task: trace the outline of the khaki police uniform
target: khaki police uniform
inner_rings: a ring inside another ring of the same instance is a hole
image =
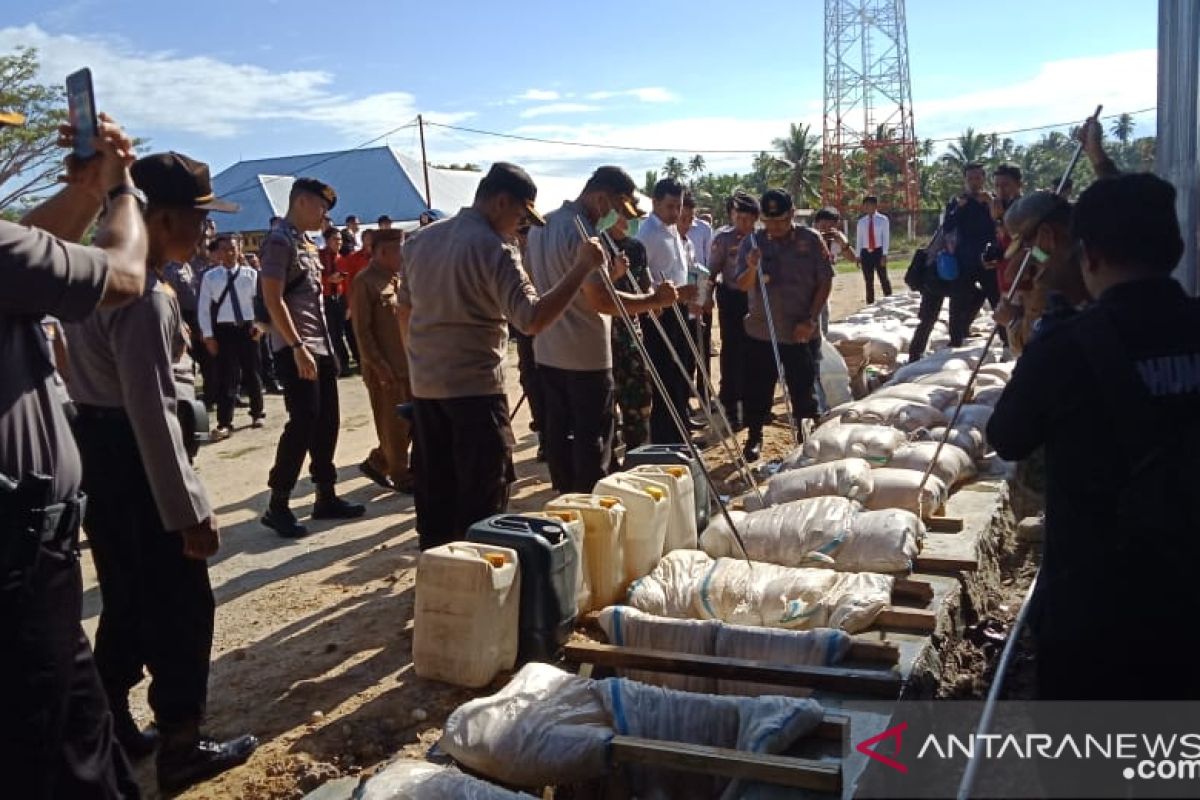
[[[51,348],[40,320],[47,313],[65,321],[78,321],[94,311],[103,294],[108,267],[103,251],[63,242],[41,231],[0,221],[0,313],[0,471],[5,477],[0,492],[0,680],[0,765],[5,797],[136,797],[138,791],[121,750],[112,744],[111,716],[82,625],[82,586],[78,550],[82,471],[79,452],[69,429],[64,386],[54,366]]]
[[[412,397],[409,381],[408,364],[398,320],[399,277],[373,262],[355,277],[350,286],[351,319],[358,344],[364,382],[366,386],[380,443],[368,456],[367,461],[370,467],[390,478],[397,489],[410,490],[412,482],[409,466],[410,424],[396,413],[396,406],[410,401]]]
[[[739,249],[746,236],[734,228],[721,229],[714,237],[709,258],[709,266],[713,279],[717,281],[716,292],[720,330],[720,360],[721,382],[718,393],[729,420],[736,428],[742,419],[741,406],[744,394],[746,337],[743,321],[748,311],[748,294],[740,291],[735,284]]]

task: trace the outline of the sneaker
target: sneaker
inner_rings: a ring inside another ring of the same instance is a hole
[[[210,442],[216,443],[230,438],[232,434],[232,429],[228,426],[219,426],[214,429],[210,435]]]

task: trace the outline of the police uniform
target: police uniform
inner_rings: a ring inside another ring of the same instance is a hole
[[[734,427],[739,427],[742,420],[741,406],[744,395],[746,337],[743,322],[748,310],[748,294],[740,291],[735,284],[738,250],[746,236],[733,227],[721,230],[714,238],[710,258],[710,268],[714,277],[719,279],[716,288],[716,298],[721,336],[719,357],[721,380],[718,395],[729,420]]]
[[[82,583],[77,546],[82,509],[80,456],[69,430],[64,384],[53,366],[51,350],[39,318],[48,313],[68,322],[83,319],[95,309],[103,296],[108,266],[103,251],[63,242],[41,231],[0,221],[0,280],[7,289],[0,294],[0,468],[6,486],[0,487],[0,680],[0,768],[6,797],[137,797],[127,761],[113,741],[111,715],[82,625]]]
[[[613,372],[616,402],[619,407],[622,439],[627,452],[650,441],[650,417],[653,398],[653,386],[643,358],[634,340],[634,336],[641,336],[644,314],[632,317],[636,330],[632,333],[624,323],[613,322],[612,333]],[[646,251],[641,242],[631,237],[615,242],[629,261],[629,271],[616,283],[618,290],[639,294],[651,291],[651,280],[647,265]]]
[[[252,736],[207,748],[198,731],[205,714],[215,608],[206,561],[185,556],[183,532],[215,516],[207,492],[190,464],[177,415],[179,394],[174,381],[175,358],[184,346],[181,314],[175,293],[152,271],[143,297],[121,308],[101,310],[66,327],[71,349],[70,391],[78,412],[73,426],[83,460],[83,490],[90,496],[84,523],[95,562],[103,603],[96,639],[96,661],[104,687],[119,724],[129,726],[128,693],[149,671],[149,703],[164,741],[158,756],[158,780],[164,790],[176,789],[245,760],[258,744]],[[134,163],[131,173],[152,204],[227,211],[237,207],[212,198],[206,165],[173,153],[148,156]]]
[[[337,381],[341,367],[335,356],[324,311],[321,286],[322,266],[315,243],[286,217],[279,220],[265,238],[260,249],[260,276],[282,282],[282,299],[301,341],[289,343],[276,323],[269,333],[278,377],[283,385],[288,420],[278,442],[274,464],[267,478],[272,500],[261,521],[284,537],[293,538],[307,533],[289,509],[290,495],[296,483],[306,454],[309,458],[309,471],[318,491],[312,518],[346,519],[360,516],[366,511],[363,505],[346,503],[333,493],[337,475],[333,460],[339,432],[340,414]],[[304,191],[322,198],[332,209],[337,199],[333,188],[312,178],[300,178],[293,184],[293,192]],[[316,380],[300,378],[292,346],[306,347],[316,363]]]
[[[364,473],[387,477],[396,489],[408,493],[412,492],[412,478],[409,468],[410,423],[395,413],[396,406],[411,400],[407,360],[397,314],[399,277],[373,262],[356,276],[350,287],[351,318],[360,353],[363,379],[366,386],[380,444],[372,450],[363,466]],[[399,242],[402,233],[396,229],[394,237],[386,237],[391,231],[377,234],[373,244],[377,248],[391,238]]]
[[[812,306],[816,296],[830,285],[834,274],[831,258],[822,238],[815,230],[793,223],[789,237],[771,240],[763,230],[743,240],[738,253],[738,276],[747,271],[747,260],[756,238],[761,255],[756,282],[767,276],[766,286],[776,337],[796,420],[814,417],[817,413],[814,385],[816,370],[811,344],[797,341],[793,329],[804,320],[818,323],[819,310],[814,316]],[[778,372],[760,287],[756,284],[748,293],[748,310],[744,325],[747,336],[745,384],[745,421],[753,440],[758,439],[771,408]],[[773,215],[771,203],[777,201],[764,194],[763,214]],[[778,212],[791,214],[791,201],[787,197],[786,206]],[[818,327],[812,335],[821,336]]]

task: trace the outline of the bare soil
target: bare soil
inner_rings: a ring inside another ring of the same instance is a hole
[[[365,518],[341,525],[307,520],[314,489],[306,478],[296,489],[297,512],[314,533],[299,541],[284,541],[258,523],[267,499],[266,478],[285,415],[280,397],[268,397],[266,427],[251,430],[247,413],[239,409],[232,439],[203,448],[196,462],[221,521],[223,541],[220,553],[210,561],[210,575],[218,604],[209,689],[208,730],[219,737],[253,732],[263,745],[247,764],[182,794],[190,800],[214,798],[298,798],[334,777],[362,774],[396,754],[419,759],[437,739],[447,714],[477,693],[416,678],[410,659],[417,546],[411,497],[386,492],[360,475],[356,467],[376,441],[365,391],[358,377],[339,381],[342,421],[338,453],[340,492],[369,506]],[[527,403],[515,418],[517,478],[511,510],[537,510],[553,496],[545,466],[535,461],[536,437],[530,431]],[[861,275],[838,274],[831,300],[831,318],[839,319],[864,305]],[[90,558],[85,558],[85,628],[93,636],[101,602]],[[763,461],[784,456],[791,448],[787,429],[779,423],[767,431]],[[142,681],[133,698],[134,714],[144,725],[152,722]],[[147,797],[155,797],[152,760],[141,765],[139,775]],[[511,403],[520,396],[513,354],[508,372]],[[725,461],[723,450],[710,448],[705,459],[715,466]],[[895,270],[893,280],[899,288],[902,273]]]

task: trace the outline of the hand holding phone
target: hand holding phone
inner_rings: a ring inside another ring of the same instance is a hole
[[[96,154],[94,140],[100,131],[95,108],[94,94],[90,69],[85,67],[68,76],[66,80],[66,89],[68,104],[69,122],[74,131],[73,153],[77,158],[87,160]]]

